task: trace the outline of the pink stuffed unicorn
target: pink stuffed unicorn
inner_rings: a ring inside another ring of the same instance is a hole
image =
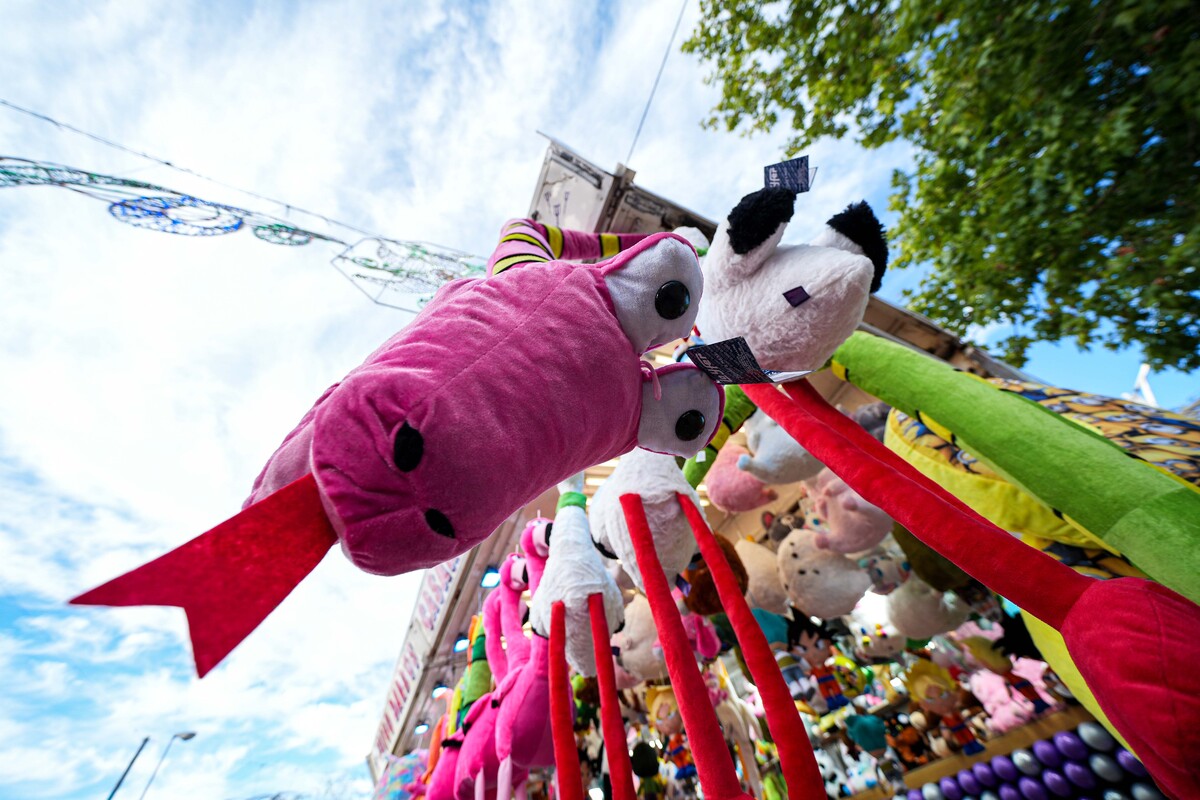
[[[485,279],[463,279],[446,284],[414,320],[320,398],[266,464],[240,514],[168,554],[71,601],[96,605],[176,605],[187,611],[198,673],[202,676],[243,640],[338,542],[352,562],[369,573],[392,575],[431,566],[467,551],[487,537],[514,512],[569,475],[641,447],[686,458],[701,450],[717,431],[725,394],[694,365],[674,364],[655,369],[640,355],[691,331],[704,288],[696,251],[674,234],[606,236],[558,230],[527,219],[507,223]],[[535,409],[537,425],[527,425],[519,410]],[[599,259],[594,265],[557,259]]]
[[[730,513],[749,511],[777,500],[778,494],[752,473],[738,467],[739,459],[744,455],[749,457],[749,450],[737,445],[727,443],[719,452],[705,479],[709,499],[717,508]]]

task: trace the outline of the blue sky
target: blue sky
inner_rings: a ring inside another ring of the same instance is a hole
[[[359,797],[367,792],[364,763],[414,598],[418,576],[374,579],[332,554],[228,661],[201,682],[193,677],[182,614],[173,609],[76,609],[64,600],[172,548],[236,512],[264,460],[316,397],[405,321],[404,314],[371,305],[328,264],[335,247],[273,248],[244,233],[198,240],[146,232],[114,222],[101,204],[60,189],[0,190],[0,376],[0,662],[7,678],[0,703],[0,797],[89,798],[105,795],[144,735],[153,737],[119,798],[140,791],[171,733],[193,729],[198,737],[176,745],[148,797],[241,798],[287,790],[319,797]],[[0,77],[3,97],[237,185],[385,233],[486,254],[502,221],[527,209],[546,144],[534,131],[551,133],[607,168],[624,159],[679,6],[671,3],[512,3],[428,4],[259,3],[233,6],[194,2],[7,3]],[[673,52],[632,162],[640,184],[716,219],[761,180],[761,166],[779,159],[785,134],[747,139],[698,127],[716,97],[695,60]],[[0,151],[158,183],[323,229],[320,223],[0,109]],[[800,200],[787,240],[806,241],[832,212],[860,197],[885,210],[891,174],[911,157],[902,143],[867,154],[847,142],[819,142],[809,153],[820,170],[814,190]],[[1070,347],[1037,346],[1028,370],[1053,382],[1110,395],[1130,389],[1138,366],[1137,354],[1079,353]],[[1177,405],[1200,392],[1195,376],[1165,375],[1150,379],[1164,406]],[[892,299],[917,276],[898,274],[885,281],[884,295]],[[682,30],[695,24],[694,2]]]

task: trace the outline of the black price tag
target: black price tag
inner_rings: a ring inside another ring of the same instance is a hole
[[[737,337],[732,339],[710,344],[692,346],[686,352],[687,357],[716,383],[724,385],[739,384],[776,383],[806,375],[808,372],[783,372],[766,371],[761,368],[743,337]]]
[[[798,158],[764,167],[764,184],[766,188],[788,188],[799,193],[807,192],[810,188],[812,175],[816,170],[810,171],[808,156],[803,156]]]

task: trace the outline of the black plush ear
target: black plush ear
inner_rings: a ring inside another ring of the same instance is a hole
[[[864,200],[850,205],[843,211],[828,220],[827,225],[859,246],[874,265],[874,276],[871,287],[871,292],[876,292],[880,287],[887,264],[888,256],[885,230],[870,207]]]
[[[728,233],[731,247],[736,254],[745,255],[766,241],[776,231],[780,224],[790,221],[793,215],[796,192],[785,188],[764,188],[744,197],[730,213],[728,219]]]

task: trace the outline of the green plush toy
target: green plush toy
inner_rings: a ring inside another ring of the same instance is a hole
[[[1200,603],[1200,490],[1180,477],[1139,459],[1106,438],[1029,399],[911,349],[858,331],[834,353],[832,367],[835,374],[915,418],[1051,509],[1059,517],[1114,552],[1123,554],[1153,579]]]

